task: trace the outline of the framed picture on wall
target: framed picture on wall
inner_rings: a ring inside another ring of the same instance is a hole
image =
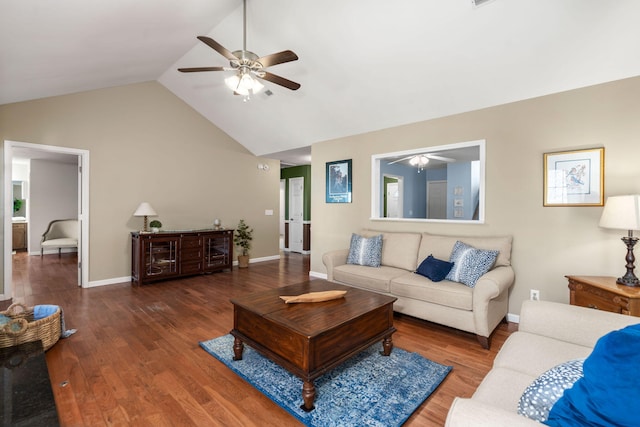
[[[589,149],[559,152],[545,153],[543,158],[544,168],[543,180],[544,184],[544,195],[543,206],[551,207],[556,206],[604,206],[604,148]]]
[[[343,160],[326,163],[326,203],[351,203],[352,199],[352,159],[347,160]]]

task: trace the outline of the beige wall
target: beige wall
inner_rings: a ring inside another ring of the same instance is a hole
[[[605,196],[640,192],[640,77],[443,118],[315,144],[312,148],[312,241],[311,272],[326,273],[320,257],[328,250],[348,247],[350,234],[364,227],[388,230],[413,230],[452,235],[514,235],[512,258],[517,280],[510,296],[509,313],[518,314],[522,300],[529,298],[529,288],[539,289],[543,300],[569,302],[566,275],[600,275],[621,276],[624,272],[626,249],[620,239],[625,232],[598,228],[602,207],[543,207],[542,169],[543,153],[605,146]],[[481,225],[384,222],[370,220],[371,155],[408,149],[474,140],[486,139],[486,222]],[[353,204],[325,204],[325,162],[353,158]]]
[[[212,226],[214,218],[221,218],[223,226],[234,227],[242,217],[255,229],[251,258],[278,256],[279,163],[273,160],[259,159],[156,82],[150,82],[0,106],[0,141],[6,140],[90,150],[90,282],[130,276],[130,249],[129,232],[141,228],[142,220],[131,215],[141,201],[148,201],[157,211],[165,229],[203,228]],[[267,173],[257,169],[257,163],[269,163],[270,169]],[[265,209],[274,209],[274,216],[264,216]]]

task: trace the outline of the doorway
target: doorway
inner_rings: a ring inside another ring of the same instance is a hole
[[[303,235],[304,199],[304,177],[298,177],[289,179],[289,251],[301,253],[303,252]]]
[[[13,272],[12,259],[12,218],[13,214],[12,185],[12,177],[14,154],[27,155],[40,159],[75,158],[77,162],[77,216],[79,225],[78,236],[77,278],[78,286],[86,287],[88,283],[89,271],[88,267],[89,211],[88,207],[89,181],[89,152],[85,150],[12,141],[4,141],[4,181],[5,185],[4,210],[5,219],[4,224],[4,257],[3,261],[4,271],[4,294],[0,295],[0,300],[13,298],[12,276]]]
[[[447,219],[447,181],[427,181],[427,219]]]
[[[286,181],[283,179],[280,180],[279,203],[279,250],[285,250],[285,221],[286,223],[285,214],[285,207]]]
[[[383,194],[384,198],[383,203],[383,217],[390,218],[401,218],[404,216],[403,209],[403,177],[399,176],[394,176],[385,174],[383,177],[384,189]]]

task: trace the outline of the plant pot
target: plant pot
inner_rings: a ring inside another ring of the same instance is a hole
[[[248,268],[249,264],[249,256],[247,255],[238,255],[238,267],[241,268]]]
[[[157,233],[161,230],[157,227],[151,227],[151,232],[156,233]]]

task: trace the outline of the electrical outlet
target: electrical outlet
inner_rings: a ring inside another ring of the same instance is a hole
[[[530,300],[537,301],[541,300],[540,299],[540,291],[535,289],[531,289],[530,292]]]

